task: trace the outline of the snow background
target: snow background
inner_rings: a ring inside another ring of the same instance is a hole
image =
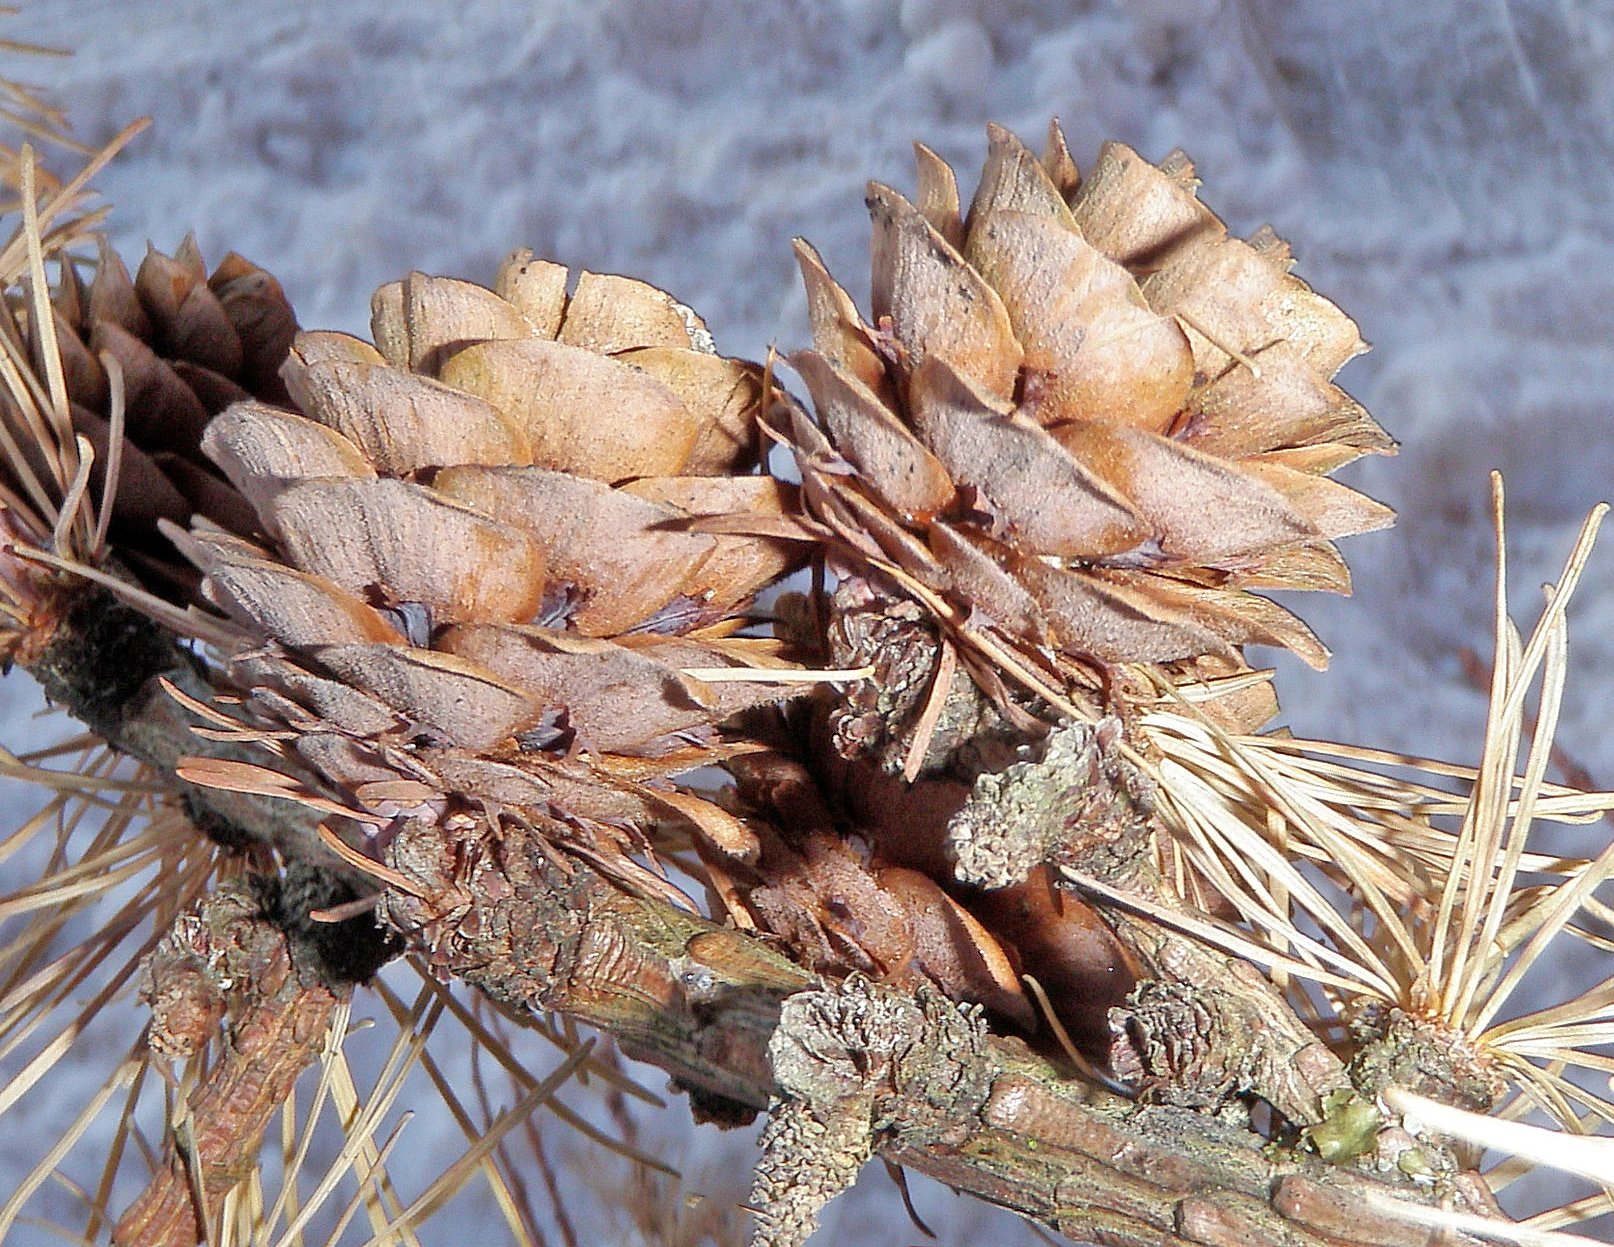
[[[20,71],[68,109],[81,140],[98,145],[138,114],[157,121],[96,183],[116,205],[110,233],[132,262],[149,240],[169,252],[193,228],[210,263],[233,247],[278,274],[306,326],[365,332],[371,289],[412,268],[486,281],[513,245],[576,267],[631,274],[666,288],[705,316],[725,353],[753,356],[806,344],[805,314],[787,242],[804,234],[855,295],[866,290],[865,178],[912,188],[910,141],[919,138],[957,165],[967,195],[991,119],[1039,146],[1049,116],[1059,116],[1079,164],[1112,137],[1157,160],[1179,145],[1197,161],[1205,201],[1242,235],[1269,221],[1295,247],[1299,274],[1354,315],[1374,349],[1339,378],[1405,446],[1398,459],[1363,461],[1343,478],[1399,509],[1398,527],[1345,544],[1358,579],[1355,598],[1296,604],[1337,655],[1326,676],[1281,659],[1280,693],[1295,731],[1472,762],[1485,703],[1460,670],[1463,646],[1489,657],[1491,561],[1487,469],[1508,473],[1513,612],[1528,622],[1588,506],[1614,492],[1614,237],[1614,4],[1607,0],[1379,0],[1300,4],[1277,0],[1137,0],[1129,4],[1004,0],[661,0],[414,3],[315,0],[37,0],[0,33],[76,50],[71,60],[30,62]],[[1595,556],[1571,616],[1573,675],[1559,742],[1603,786],[1614,785],[1614,548]],[[744,1140],[683,1130],[678,1106],[661,1125],[668,1158],[704,1175],[696,1189],[742,1192],[751,1157]],[[871,1172],[858,1196],[832,1208],[821,1242],[915,1241],[885,1182]],[[933,1189],[918,1198],[945,1243],[1032,1241],[1013,1221]],[[27,737],[31,693],[20,677],[0,685],[12,747]],[[484,1204],[470,1204],[438,1242],[498,1229]],[[411,1147],[428,1157],[453,1130],[417,1120]],[[0,1146],[0,1191],[9,1166],[35,1157]],[[602,1218],[584,1237],[627,1242]]]

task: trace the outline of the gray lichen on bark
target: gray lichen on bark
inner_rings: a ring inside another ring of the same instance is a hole
[[[780,1093],[773,1105],[751,1199],[759,1210],[754,1241],[767,1247],[797,1247],[813,1232],[822,1205],[852,1182],[878,1145],[928,1147],[968,1138],[991,1091],[984,1054],[988,1032],[978,1010],[960,1006],[927,987],[908,994],[853,974],[840,983],[797,993],[786,1000],[767,1052]]]
[[[1196,984],[1155,978],[1138,984],[1124,1008],[1110,1011],[1115,1040],[1110,1053],[1115,1074],[1151,1101],[1214,1112],[1252,1091],[1305,1122],[1314,1119],[1320,1088],[1339,1088],[1340,1074],[1337,1063],[1307,1035],[1296,1045],[1287,1018],[1262,1002],[1247,979]]]
[[[1375,1097],[1392,1084],[1471,1112],[1490,1113],[1504,1096],[1507,1085],[1495,1061],[1458,1029],[1396,1008],[1377,1007],[1361,1010],[1351,1026],[1359,1047],[1350,1065],[1351,1080],[1362,1093]]]
[[[1120,724],[1110,719],[1095,725],[1072,722],[1049,733],[1040,758],[1015,763],[998,772],[982,774],[976,780],[968,800],[947,825],[947,842],[955,861],[955,876],[960,882],[995,889],[1023,882],[1039,864],[1089,858],[1094,851],[1112,850],[1136,842],[1142,835],[1149,806],[1148,781],[1119,756]]]

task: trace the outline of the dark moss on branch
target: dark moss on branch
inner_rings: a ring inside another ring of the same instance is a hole
[[[126,715],[141,699],[148,682],[171,671],[192,669],[195,661],[148,617],[123,604],[99,586],[87,585],[79,592],[62,625],[37,662],[28,667],[50,700],[61,705],[97,734],[115,745],[122,739]]]
[[[287,935],[294,962],[301,968],[315,970],[325,982],[333,985],[365,983],[403,950],[402,940],[380,924],[372,908],[338,921],[323,921],[310,916],[315,912],[333,910],[365,898],[350,884],[319,868],[293,861],[279,878],[263,880],[262,895],[267,919]]]

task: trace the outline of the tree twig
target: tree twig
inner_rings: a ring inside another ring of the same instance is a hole
[[[615,1036],[627,1053],[662,1066],[689,1093],[696,1115],[723,1121],[747,1120],[761,1109],[833,1111],[794,1097],[778,1078],[776,1035],[786,1001],[835,1000],[847,987],[822,983],[756,938],[623,889],[555,847],[565,830],[535,815],[461,833],[410,820],[392,837],[385,858],[413,887],[383,891],[379,912],[439,970],[519,1007],[565,1013]],[[953,1081],[974,1090],[947,1103],[953,1120],[939,1126],[934,1106],[891,1094],[868,1126],[871,1146],[889,1159],[1080,1238],[1120,1247],[1234,1243],[1241,1247],[1413,1246],[1428,1233],[1370,1209],[1360,1195],[1368,1188],[1419,1201],[1430,1197],[1404,1181],[1382,1181],[1291,1151],[1269,1158],[1257,1134],[1180,1107],[1141,1107],[1064,1073],[1019,1042],[981,1032]],[[238,1014],[230,1050],[192,1101],[191,1163],[203,1193],[227,1190],[256,1148],[263,1121],[310,1059],[341,990],[297,976],[284,948],[265,961],[254,1004]],[[190,659],[176,647],[135,647],[147,664],[114,703],[93,690],[94,666],[69,627],[47,652],[46,689],[118,746],[161,768],[204,746],[155,680],[164,674],[207,692]],[[198,793],[195,798],[246,838],[328,866],[330,857],[292,803]],[[120,1222],[118,1242],[176,1242],[198,1228],[196,1202],[179,1159]],[[1460,1184],[1443,1195],[1481,1213],[1495,1207]],[[127,616],[118,626],[139,629],[139,616]]]
[[[179,920],[147,963],[144,994],[154,1013],[148,1040],[156,1057],[193,1056],[214,1036],[220,1017],[230,1014],[221,1053],[180,1109],[165,1170],[160,1170],[115,1226],[112,1241],[122,1247],[166,1247],[203,1241],[226,1194],[256,1166],[264,1129],[291,1093],[297,1077],[319,1057],[335,1008],[352,994],[350,985],[331,983],[316,967],[298,963],[291,939],[266,917],[260,900],[241,889],[225,888],[208,897],[197,912]]]

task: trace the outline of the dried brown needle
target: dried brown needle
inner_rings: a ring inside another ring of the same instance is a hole
[[[149,1056],[144,1034],[128,1046],[141,960],[178,915],[188,909],[219,872],[215,851],[145,773],[97,745],[82,750],[71,769],[43,768],[39,755],[0,755],[0,769],[8,778],[33,783],[45,799],[0,845],[0,858],[10,873],[31,880],[0,893],[0,1120],[13,1113],[55,1115],[88,1091],[43,1155],[0,1207],[0,1242],[22,1223],[45,1224],[69,1238],[92,1238],[113,1216],[113,1198],[127,1198],[129,1175],[142,1169],[139,1152],[127,1144],[151,1118],[153,1080],[146,1078]],[[100,1083],[62,1077],[84,1049],[104,1046],[112,1035],[123,1052]],[[73,1227],[59,1220],[69,1212],[52,1188],[65,1183],[82,1190]]]
[[[1143,718],[1161,815],[1187,863],[1187,895],[1205,907],[1211,891],[1236,908],[1237,923],[1173,911],[1078,877],[1079,885],[1267,966],[1295,988],[1291,996],[1327,1039],[1342,1043],[1347,1022],[1375,1009],[1429,1026],[1471,1054],[1484,1077],[1498,1077],[1521,1098],[1506,1112],[1544,1111],[1566,1138],[1614,1126],[1614,1102],[1589,1089],[1614,1075],[1614,984],[1602,983],[1545,1008],[1509,1018],[1506,1012],[1527,975],[1553,964],[1547,950],[1564,934],[1607,945],[1591,928],[1610,911],[1596,895],[1614,873],[1614,843],[1588,861],[1531,850],[1528,840],[1538,821],[1589,822],[1614,808],[1614,794],[1580,792],[1545,779],[1567,674],[1566,611],[1608,507],[1591,512],[1532,632],[1523,638],[1506,617],[1502,479],[1495,476],[1492,491],[1498,544],[1495,663],[1482,759],[1474,770],[1377,751],[1289,738],[1228,735],[1183,701]],[[1580,1202],[1578,1216],[1595,1216],[1614,1207],[1607,1197]],[[1403,780],[1368,768],[1385,763],[1411,771]],[[1442,786],[1453,779],[1464,789],[1454,796]]]

